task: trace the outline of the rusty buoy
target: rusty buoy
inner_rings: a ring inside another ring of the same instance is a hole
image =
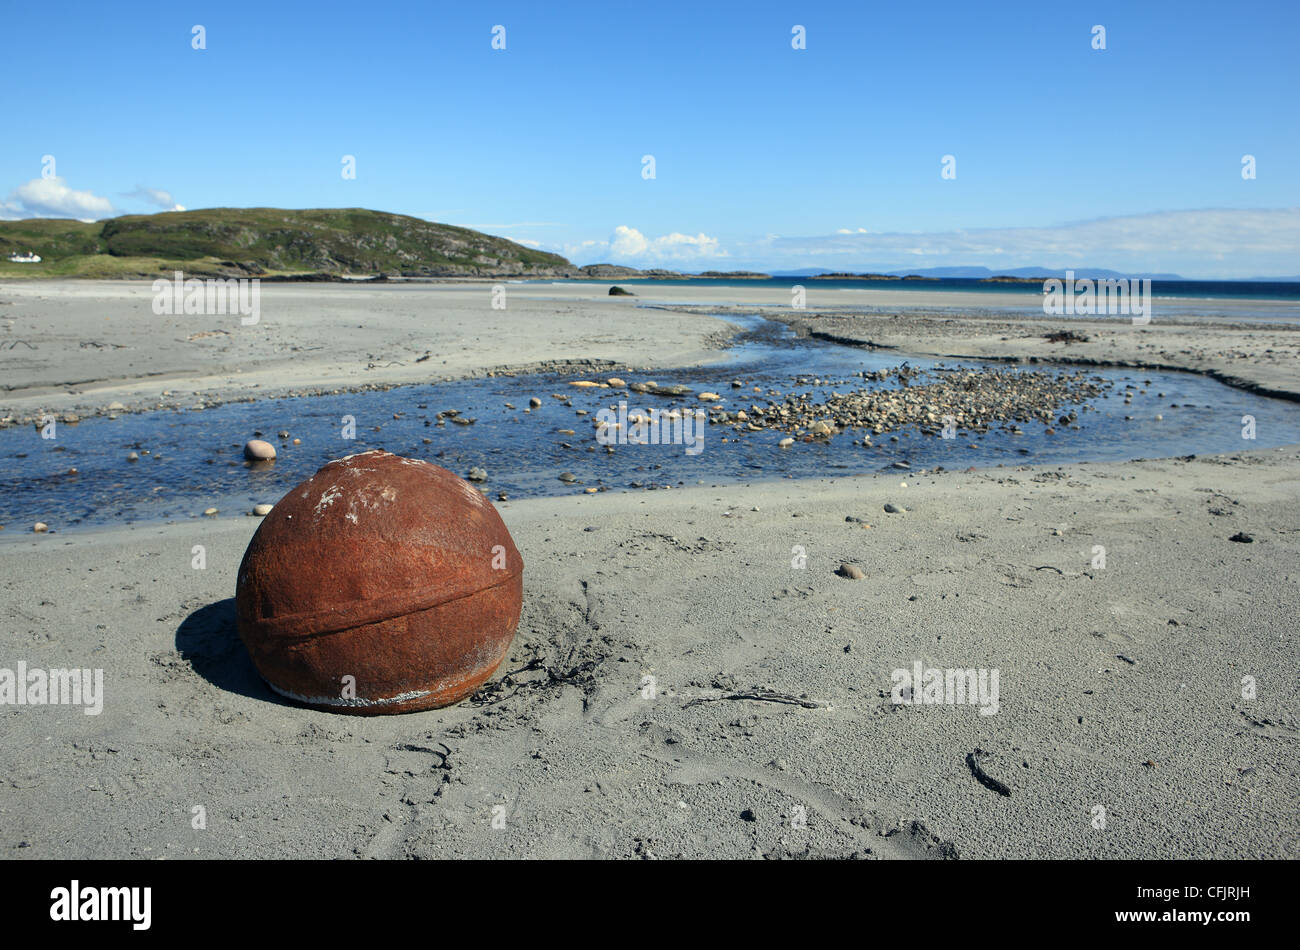
[[[329,463],[274,505],[250,542],[238,572],[236,598],[239,633],[260,675],[277,693],[314,707],[340,713],[371,715],[416,711],[450,705],[469,695],[492,675],[506,654],[517,626],[522,602],[523,561],[497,511],[478,489],[438,465],[372,450]]]

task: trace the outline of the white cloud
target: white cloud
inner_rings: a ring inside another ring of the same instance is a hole
[[[33,179],[14,189],[0,208],[0,216],[10,219],[37,217],[61,217],[92,220],[108,216],[114,213],[113,205],[107,198],[99,197],[88,191],[79,191],[69,188],[61,177],[54,177]]]
[[[1295,275],[1300,268],[1300,208],[1282,209],[1206,209],[1160,212],[1068,222],[1061,225],[920,232],[875,232],[842,228],[836,234],[804,237],[770,236],[732,248],[734,258],[772,269],[824,266],[836,270],[892,270],[939,266],[982,265],[994,270],[1031,266],[1051,268],[1096,267],[1137,272],[1173,272],[1192,277],[1238,277]]]
[[[697,263],[728,256],[728,252],[720,247],[720,241],[703,233],[692,235],[675,232],[651,238],[631,226],[619,225],[607,241],[589,240],[564,246],[561,252],[578,264],[605,262],[618,263],[641,267],[661,266],[667,264]]]
[[[171,193],[164,190],[137,185],[136,189],[124,196],[139,200],[167,211],[185,211],[185,207],[176,203]]]
[[[616,228],[609,245],[611,256],[619,258],[628,258],[639,257],[645,254],[650,244],[641,232],[634,228],[620,225]]]

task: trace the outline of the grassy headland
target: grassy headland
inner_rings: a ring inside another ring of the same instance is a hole
[[[115,278],[169,276],[178,268],[188,275],[251,276],[307,275],[517,277],[584,276],[560,255],[531,249],[500,237],[402,215],[359,209],[215,209],[126,216],[93,222],[53,219],[0,221],[0,276]],[[32,251],[43,259],[35,265],[8,262],[10,253]]]

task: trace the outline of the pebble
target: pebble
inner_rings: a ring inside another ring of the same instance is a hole
[[[255,516],[264,516],[270,513],[273,508],[271,504],[262,503],[254,506],[251,513]]]
[[[43,522],[36,522],[32,529],[34,533],[44,533],[48,531],[48,525]]]
[[[906,513],[906,509],[893,503],[886,503],[884,506],[884,511],[888,513],[899,514]]]
[[[300,445],[301,443],[301,439],[299,438],[295,438],[291,441],[293,445]]]
[[[479,482],[486,481],[488,477],[487,471],[483,468],[479,467],[471,467],[466,477],[470,481]]]
[[[127,460],[132,462],[139,461],[139,455],[136,451],[132,451],[128,453]]]
[[[561,473],[558,477],[559,480],[568,484],[571,484],[577,481],[577,477],[572,473],[567,471]]]
[[[794,444],[794,440],[792,437],[788,437],[781,439],[778,443],[778,447],[783,448],[787,448]]]
[[[541,399],[537,397],[532,397],[529,401],[529,406],[533,408],[541,407],[542,403]]]
[[[203,515],[210,517],[214,516],[218,513],[218,509],[214,507],[211,507],[204,510]]]
[[[840,576],[849,579],[857,580],[865,578],[865,574],[858,566],[847,563],[842,563],[837,569],[835,573]]]
[[[268,442],[258,439],[246,441],[243,451],[245,458],[249,460],[270,460],[276,458],[276,448]]]
[[[281,439],[289,439],[289,432],[285,430],[280,430],[278,433],[278,437]]]
[[[708,392],[700,392],[697,397],[700,401],[720,401],[722,397],[716,393]]]
[[[606,380],[608,386],[612,388],[617,388],[621,389],[626,387],[625,381],[620,378],[612,377]]]
[[[910,469],[910,464],[904,461],[895,461],[891,466],[897,469]]]

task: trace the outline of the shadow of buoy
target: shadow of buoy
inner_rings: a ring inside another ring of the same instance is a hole
[[[221,690],[282,706],[294,706],[269,688],[257,672],[238,634],[235,599],[228,598],[199,608],[183,620],[176,632],[175,645],[177,651],[196,673]]]

